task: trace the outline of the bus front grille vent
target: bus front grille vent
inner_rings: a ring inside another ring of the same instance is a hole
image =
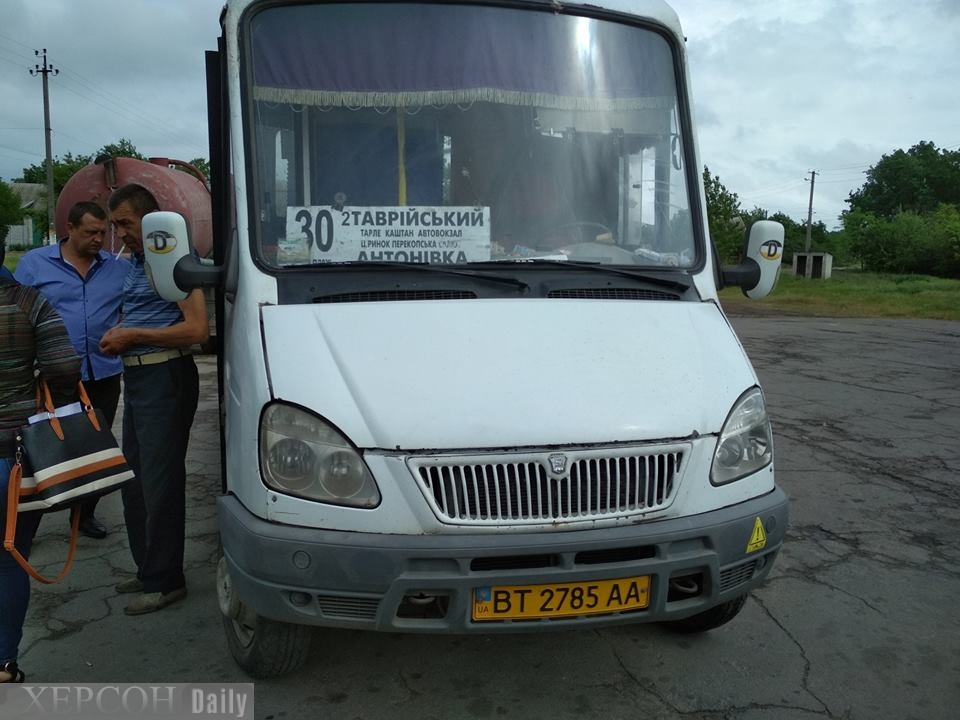
[[[614,517],[633,517],[665,508],[674,500],[683,465],[684,447],[676,446],[641,454],[549,453],[493,458],[482,456],[456,459],[448,457],[416,458],[408,460],[430,506],[441,521],[461,525],[520,525],[568,523]]]

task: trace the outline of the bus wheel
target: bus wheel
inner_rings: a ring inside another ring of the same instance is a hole
[[[312,631],[311,627],[272,620],[261,616],[241,602],[233,590],[225,558],[221,556],[217,572],[217,583],[218,597],[227,643],[231,654],[239,666],[254,679],[263,679],[277,677],[294,671],[303,665],[308,657]]]

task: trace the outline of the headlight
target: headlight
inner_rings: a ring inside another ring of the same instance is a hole
[[[281,492],[312,500],[353,507],[370,508],[379,505],[380,494],[372,475],[358,452],[340,433],[320,418],[304,410],[280,402],[268,406],[261,417],[259,450],[261,472],[267,486]]]
[[[714,456],[711,472],[711,482],[716,485],[732,482],[763,468],[772,462],[772,433],[761,390],[757,388],[752,388],[743,394],[734,405],[721,431]]]

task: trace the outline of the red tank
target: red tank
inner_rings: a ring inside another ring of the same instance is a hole
[[[56,203],[55,226],[58,239],[67,235],[67,215],[71,206],[78,201],[94,201],[107,211],[107,200],[114,190],[129,183],[139,183],[153,194],[162,210],[178,212],[185,217],[194,249],[200,257],[209,257],[212,251],[212,215],[210,193],[203,174],[189,163],[165,158],[151,158],[147,161],[124,157],[111,158],[104,156],[73,174],[63,188]],[[121,251],[122,243],[109,231],[105,249],[114,253]],[[175,168],[182,167],[186,172]]]

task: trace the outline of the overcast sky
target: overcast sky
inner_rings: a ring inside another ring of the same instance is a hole
[[[742,207],[782,211],[799,222],[807,217],[810,170],[817,170],[814,192],[814,220],[835,228],[849,193],[863,184],[864,172],[884,155],[927,139],[943,150],[960,148],[960,0],[672,0],[687,37],[702,160],[741,201]],[[53,155],[95,153],[100,147],[126,136],[142,154],[188,159],[207,156],[203,51],[216,47],[221,0],[0,0],[0,179],[8,181],[21,175],[24,167],[44,161],[42,82],[28,72],[38,61],[33,52],[46,47],[50,63],[61,72],[50,80]]]

